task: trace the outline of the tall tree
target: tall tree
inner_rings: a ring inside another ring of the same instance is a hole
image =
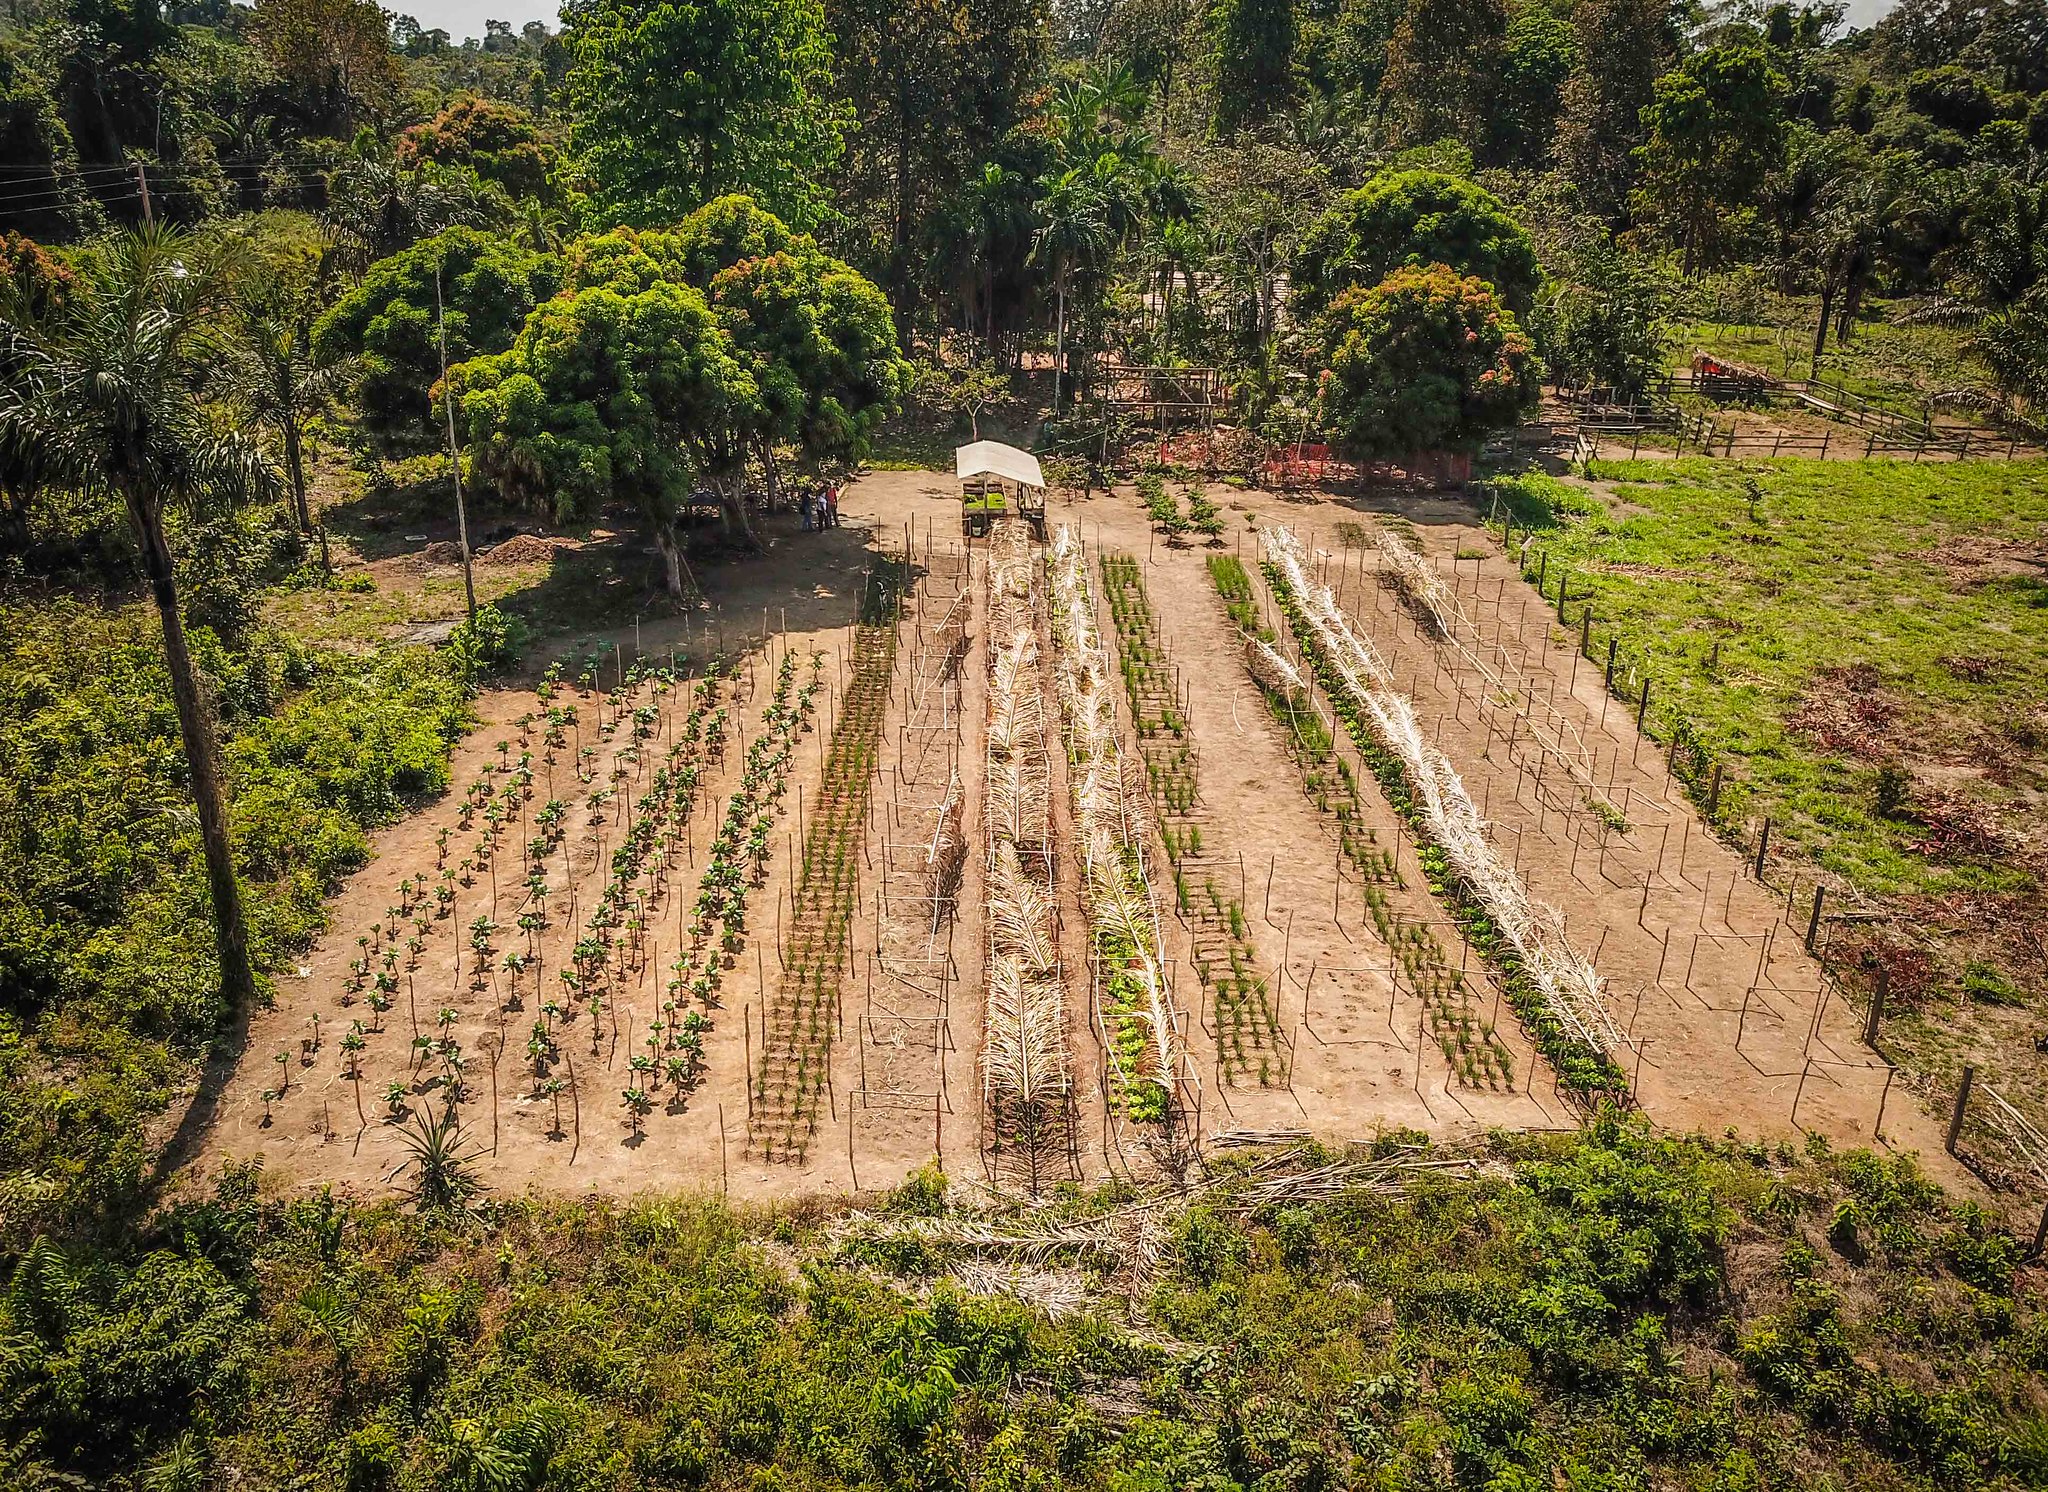
[[[1294,262],[1295,310],[1307,318],[1320,313],[1343,289],[1374,285],[1398,267],[1440,264],[1487,281],[1513,310],[1527,311],[1540,277],[1531,237],[1492,194],[1466,180],[1432,171],[1387,172],[1340,198],[1304,236]]]
[[[675,523],[699,476],[735,458],[754,423],[759,392],[700,291],[672,279],[657,278],[643,289],[601,284],[561,295],[537,307],[511,349],[455,368],[476,476],[494,481],[504,496],[549,511],[558,520],[592,512],[616,496],[638,505],[664,562],[667,592],[681,600],[695,592]]]
[[[330,568],[325,529],[317,527],[310,509],[305,453],[307,425],[328,408],[353,366],[349,359],[317,360],[311,335],[316,307],[309,293],[265,284],[257,296],[246,298],[233,319],[216,368],[217,390],[248,415],[255,425],[272,433],[280,444],[295,519],[303,540],[318,540],[323,568]]]
[[[396,153],[399,166],[415,170],[427,163],[468,168],[517,199],[549,194],[557,156],[526,111],[511,103],[462,94],[448,103],[433,119],[410,127],[399,137]]]
[[[291,96],[312,130],[344,136],[359,124],[384,115],[395,101],[401,80],[384,11],[371,0],[258,0],[250,22],[251,34],[270,65],[289,86]]]
[[[454,227],[373,265],[366,277],[315,324],[313,346],[320,362],[361,358],[360,398],[363,426],[386,451],[415,451],[437,447],[442,441],[428,396],[440,375],[440,327],[435,310],[438,275],[450,359],[456,361],[508,348],[534,306],[555,293],[563,274],[559,260],[468,228]]]
[[[1296,28],[1293,0],[1212,0],[1207,13],[1208,38],[1214,75],[1214,123],[1218,134],[1228,134],[1288,109]]]
[[[842,111],[832,100],[831,54],[820,0],[571,0],[563,7],[564,43],[573,59],[566,87],[576,117],[572,139],[591,181],[595,202],[620,222],[648,224],[674,220],[714,196],[750,190],[782,218],[804,227],[818,221],[827,206],[822,182],[842,151]]]
[[[1033,260],[1044,265],[1052,280],[1056,303],[1053,409],[1059,411],[1068,379],[1067,342],[1069,301],[1078,282],[1099,273],[1116,241],[1112,220],[1115,208],[1097,173],[1077,166],[1048,179],[1037,209],[1040,225],[1032,249]]]
[[[1526,3],[1512,14],[1503,39],[1497,91],[1487,111],[1487,143],[1482,156],[1493,164],[1533,170],[1547,164],[1553,145],[1563,85],[1579,62],[1578,41],[1568,22],[1537,3]]]
[[[1392,137],[1399,143],[1418,146],[1454,139],[1476,152],[1485,144],[1490,101],[1499,77],[1501,47],[1508,23],[1504,0],[1411,0],[1390,42],[1380,96]]]
[[[836,52],[838,79],[857,127],[850,132],[839,201],[861,246],[848,251],[877,268],[906,341],[922,292],[937,288],[922,274],[932,262],[926,251],[939,219],[996,152],[1003,137],[1024,120],[1047,59],[1049,41],[1043,0],[988,0],[969,6],[950,0],[830,0],[826,8]]]
[[[64,303],[47,316],[22,303],[12,284],[0,288],[0,326],[23,373],[0,398],[0,427],[37,443],[56,480],[117,497],[126,511],[158,615],[208,875],[223,994],[237,1008],[256,994],[212,708],[189,648],[163,517],[170,504],[207,505],[271,495],[276,476],[252,439],[219,423],[195,395],[215,347],[217,321],[229,305],[230,277],[224,254],[168,229],[123,237],[89,260]]]
[[[1558,166],[1577,187],[1582,201],[1591,210],[1609,218],[1619,217],[1626,206],[1635,175],[1633,153],[1647,135],[1641,112],[1652,100],[1656,80],[1669,68],[1677,49],[1668,0],[1575,0],[1570,14],[1578,45],[1578,62],[1563,91],[1555,154]]]
[[[877,423],[900,406],[910,373],[900,354],[888,304],[876,287],[851,267],[816,251],[748,257],[719,273],[711,282],[709,299],[760,391],[760,423],[753,435],[773,496],[777,489],[775,445],[793,442],[809,461],[851,461],[864,454]]]
[[[1754,204],[1768,174],[1780,157],[1786,132],[1779,101],[1781,82],[1760,47],[1724,44],[1692,55],[1677,69],[1658,80],[1644,118],[1651,136],[1640,152],[1644,176],[1636,201],[1642,216],[1663,226],[1681,249],[1685,275],[1715,260],[1722,247],[1725,221]]]
[[[1819,191],[1805,244],[1819,280],[1819,308],[1811,359],[1811,374],[1817,378],[1832,319],[1839,342],[1848,342],[1866,290],[1902,247],[1903,231],[1924,206],[1917,180],[1916,163],[1904,152],[1888,152],[1874,160],[1851,156]]]
[[[1363,457],[1385,459],[1445,451],[1472,453],[1491,432],[1511,426],[1537,400],[1538,368],[1529,338],[1485,283],[1438,265],[1425,269],[1403,268],[1370,289],[1351,289],[1339,297],[1321,323],[1324,360],[1319,389],[1325,422],[1342,444]]]

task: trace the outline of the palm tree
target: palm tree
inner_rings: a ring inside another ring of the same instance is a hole
[[[459,1118],[451,1107],[439,1115],[415,1114],[414,1125],[399,1135],[409,1154],[407,1165],[412,1172],[411,1195],[419,1211],[434,1213],[455,1212],[467,1207],[484,1188],[475,1170],[476,1152],[462,1132]]]
[[[216,326],[228,303],[226,254],[173,230],[154,228],[119,239],[89,262],[66,305],[42,319],[20,304],[11,287],[0,288],[0,327],[20,371],[16,386],[0,396],[0,431],[38,444],[54,481],[118,496],[127,512],[163,630],[164,650],[198,817],[211,894],[224,995],[239,1008],[255,994],[246,927],[233,863],[224,786],[213,717],[188,647],[163,520],[168,504],[250,500],[276,492],[276,476],[256,442],[217,423],[194,395],[218,341]]]
[[[241,311],[224,346],[217,374],[219,390],[281,441],[297,526],[303,539],[312,540],[316,532],[309,505],[304,456],[306,422],[322,411],[347,377],[350,364],[343,362],[322,366],[312,355],[311,330],[315,308],[309,297],[299,297],[296,304],[281,304],[282,295],[274,290]],[[317,530],[323,572],[332,573],[324,525]]]
[[[952,257],[955,280],[974,282],[963,297],[971,316],[972,302],[979,296],[981,337],[993,357],[996,334],[996,286],[999,267],[1015,266],[1032,232],[1032,205],[1030,178],[995,162],[984,163],[981,174],[962,187],[947,218],[938,252]]]
[[[1845,172],[1820,189],[1811,240],[1820,265],[1820,308],[1812,354],[1812,377],[1818,377],[1831,315],[1837,320],[1837,342],[1847,342],[1864,293],[1895,246],[1901,228],[1923,207],[1912,178],[1885,162],[1869,168]]]
[[[1197,296],[1196,275],[1206,262],[1207,247],[1200,229],[1186,218],[1172,217],[1161,224],[1150,245],[1149,265],[1161,295],[1161,342],[1159,356],[1161,363],[1170,361],[1175,284],[1185,280],[1190,304],[1195,304]]]
[[[1037,210],[1042,221],[1029,258],[1050,263],[1057,301],[1055,375],[1052,405],[1055,412],[1060,408],[1062,382],[1065,366],[1066,305],[1074,274],[1096,264],[1113,240],[1108,203],[1104,201],[1092,170],[1073,167],[1048,180]]]
[[[429,163],[415,170],[400,163],[389,145],[366,136],[336,173],[323,223],[328,241],[327,258],[346,274],[360,275],[369,265],[443,229],[458,226],[502,226],[512,217],[512,206],[501,190],[468,174]]]

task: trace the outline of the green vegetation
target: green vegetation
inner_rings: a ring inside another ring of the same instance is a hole
[[[1639,676],[1651,684],[1650,722],[1660,738],[1685,741],[1690,775],[1703,784],[1713,762],[1727,762],[1719,816],[1736,825],[1768,813],[1777,833],[1811,851],[1822,865],[1874,893],[2012,888],[2014,871],[1942,814],[1965,818],[2019,809],[2041,762],[2031,719],[2048,662],[2037,618],[2047,592],[2022,556],[2042,541],[2048,476],[2037,464],[1762,463],[1740,466],[1698,460],[1594,464],[1605,502],[1544,478],[1495,483],[1522,532],[1540,523],[1524,565],[1526,574],[1545,566],[1549,596],[1565,585],[1569,630],[1589,604],[1596,655],[1609,634],[1621,637],[1618,680],[1631,695]],[[1880,777],[1889,765],[1915,779],[1904,801],[1881,802]],[[1942,763],[1975,760],[1984,770],[1952,788]]]
[[[1300,310],[1312,315],[1330,307],[1346,289],[1370,289],[1398,270],[1440,265],[1487,282],[1511,310],[1526,311],[1533,300],[1539,276],[1535,250],[1527,232],[1492,194],[1458,177],[1437,172],[1417,171],[1383,175],[1344,197],[1304,235],[1295,268]]]
[[[135,1468],[257,1486],[614,1488],[689,1485],[1131,1487],[1848,1486],[2020,1488],[2047,1473],[2040,1389],[2044,1326],[2035,1292],[2015,1279],[2016,1245],[1897,1161],[1664,1139],[1606,1120],[1581,1137],[1501,1142],[1499,1175],[1470,1180],[1400,1171],[1403,1135],[1347,1160],[1388,1187],[1255,1203],[1229,1162],[1193,1206],[1166,1206],[1159,1260],[1134,1279],[1136,1241],[1037,1247],[1036,1264],[1089,1301],[1081,1314],[1053,1320],[1010,1296],[974,1296],[945,1277],[974,1251],[956,1224],[1023,1238],[1065,1220],[1123,1239],[1129,1192],[1067,1193],[1042,1217],[953,1214],[941,1176],[922,1174],[838,1242],[815,1207],[747,1217],[697,1197],[585,1203],[485,1199],[476,1213],[261,1200],[254,1172],[237,1170],[99,1265],[40,1244],[23,1260],[1,1311],[17,1348],[4,1371],[12,1485],[51,1486],[55,1470],[131,1487]]]
[[[1363,458],[1383,459],[1427,451],[1476,451],[1490,432],[1511,426],[1537,402],[1538,376],[1530,341],[1484,281],[1439,267],[1397,270],[1371,289],[1346,291],[1332,305],[1322,327],[1328,371],[1324,376],[1321,409],[1331,433]]]
[[[1229,394],[1212,422],[1228,471],[1254,473],[1271,442],[1332,440],[1356,457],[1472,450],[1528,407],[1540,364],[1571,385],[1637,390],[1690,346],[1827,374],[1900,414],[1949,407],[2019,430],[2048,410],[2048,65],[2028,0],[1911,0],[1854,36],[1829,6],[1693,13],[1651,0],[1217,0],[1202,5],[578,0],[560,18],[459,40],[364,0],[9,0],[0,35],[0,1484],[27,1489],[1051,1488],[2039,1485],[2048,1477],[2039,1377],[2048,1355],[2010,1240],[1894,1163],[1767,1156],[1621,1129],[1504,1149],[1507,1176],[1279,1203],[1223,1186],[1176,1215],[1158,1273],[1132,1285],[1109,1245],[1034,1254],[1097,1312],[1059,1320],[883,1272],[946,1263],[943,1187],[925,1176],[893,1204],[927,1231],[839,1248],[814,1204],[749,1219],[697,1202],[483,1201],[456,1127],[416,1115],[402,1206],[271,1200],[240,1170],[209,1200],[172,1202],[247,1027],[382,824],[441,790],[479,678],[527,641],[693,604],[697,567],[774,542],[793,486],[877,461],[944,465],[953,420],[1031,432],[1057,488],[1111,486],[1128,432],[1102,412],[1109,364]],[[1616,691],[1647,704],[1678,768],[1734,834],[1756,819],[1915,926],[1969,925],[1896,1012],[1917,1052],[1962,1055],[1933,991],[2011,1036],[2039,1004],[2043,480],[2033,468],[1680,464],[1595,468],[1596,489],[1510,476],[1494,489],[1539,578],[1617,649]],[[818,681],[786,661],[698,876],[688,946],[661,949],[683,997],[704,1006],[754,927],[746,913]],[[1262,684],[1375,918],[1467,1083],[1513,1081],[1433,935],[1390,934],[1391,857],[1365,828],[1360,785],[1281,663]],[[1109,1104],[1144,1123],[1166,1119],[1179,1056],[1162,1015],[1163,950],[1099,926],[1094,947],[1112,1050]],[[631,1131],[696,1079],[701,1007],[632,1059],[619,1102]],[[694,803],[696,769],[678,757],[617,848],[602,918],[620,906],[658,821]],[[816,1108],[826,988],[812,956],[793,1073],[749,1079]],[[855,837],[821,809],[807,867],[846,937]],[[1218,505],[1151,472],[1140,493],[1169,538],[1222,538]],[[1135,840],[1091,868],[1091,913],[1151,914]],[[1176,891],[1244,939],[1244,909],[1185,873],[1202,844],[1194,823],[1171,825]],[[456,491],[476,537],[552,525],[476,575],[453,569]],[[1247,645],[1263,636],[1252,576],[1219,554],[1210,572]],[[835,770],[865,782],[882,698],[868,700]],[[1065,1219],[1122,1227],[1121,1191],[1059,1199]],[[1152,785],[1169,807],[1193,801],[1192,761],[1166,754]],[[1423,866],[1483,950],[1493,935],[1426,849]],[[1156,637],[1124,588],[1135,699]],[[404,634],[464,618],[438,651]],[[466,923],[483,971],[497,926]],[[1397,808],[1405,789],[1358,735]],[[1566,1061],[1581,1092],[1617,1084]]]
[[[0,1217],[5,1245],[18,1248],[42,1228],[82,1225],[126,1204],[154,1157],[147,1126],[184,1082],[188,1063],[207,1049],[225,1012],[213,947],[205,871],[160,644],[137,607],[15,602],[0,616],[0,972],[7,990],[0,1072],[7,1091],[0,1154],[9,1201]],[[323,897],[367,856],[366,832],[447,783],[447,752],[468,719],[458,655],[403,648],[371,660],[307,647],[266,627],[232,638],[204,625],[193,629],[194,653],[218,708],[235,865],[244,889],[252,963],[273,972],[324,924]]]

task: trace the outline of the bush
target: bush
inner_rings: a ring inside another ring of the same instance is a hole
[[[1347,291],[1334,302],[1321,327],[1324,362],[1319,388],[1323,423],[1336,439],[1363,458],[1378,459],[1441,451],[1475,451],[1490,433],[1514,425],[1538,397],[1538,369],[1529,339],[1484,282],[1440,266],[1397,270],[1372,289]]]

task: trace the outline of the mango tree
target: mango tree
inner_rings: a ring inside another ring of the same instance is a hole
[[[558,520],[593,511],[616,493],[637,503],[664,562],[667,591],[678,599],[695,591],[675,523],[698,475],[757,424],[758,390],[700,292],[671,280],[657,279],[642,289],[624,292],[606,283],[566,294],[536,308],[510,350],[455,369],[475,469],[511,499],[551,509]]]
[[[439,275],[449,358],[453,361],[500,352],[512,344],[533,308],[554,294],[560,283],[560,261],[472,228],[458,227],[437,234],[371,266],[363,280],[316,323],[312,351],[321,363],[359,357],[362,375],[359,386],[363,426],[386,451],[416,451],[438,447],[445,437],[430,399],[440,372],[435,280]]]
[[[761,393],[754,443],[767,475],[772,501],[777,485],[774,446],[794,442],[811,461],[856,458],[863,453],[877,423],[900,405],[910,372],[898,349],[892,314],[882,291],[850,266],[815,251],[778,253],[746,259],[719,273],[711,282],[709,300],[749,368]]]
[[[1366,459],[1409,458],[1432,452],[1475,452],[1489,433],[1512,426],[1536,401],[1538,368],[1529,337],[1483,281],[1438,265],[1425,269],[1400,269],[1372,289],[1344,291],[1322,320],[1323,362],[1319,391],[1324,426],[1351,452]]]

